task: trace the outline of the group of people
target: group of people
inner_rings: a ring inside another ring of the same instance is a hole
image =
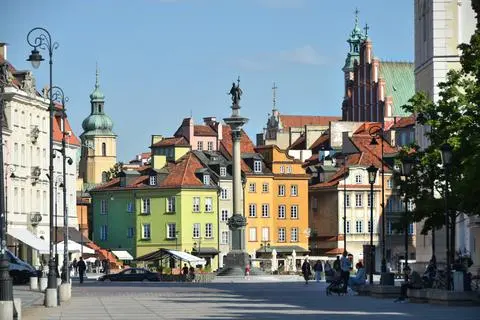
[[[87,264],[83,257],[80,257],[78,261],[75,257],[73,260],[70,264],[69,267],[69,271],[71,275],[73,272],[73,276],[78,276],[79,278],[80,283],[83,283],[86,274],[87,268]],[[101,273],[99,272],[103,271],[103,273],[108,274],[110,270],[109,262],[106,259],[100,262],[97,258],[93,264],[94,271],[97,273]],[[101,271],[100,267],[102,267]]]
[[[346,293],[349,286],[354,287],[360,285],[365,284],[366,278],[365,268],[360,260],[355,266],[357,271],[354,276],[350,276],[350,274],[353,269],[353,255],[343,252],[342,257],[337,256],[337,259],[333,262],[333,268],[327,260],[323,268],[322,262],[317,260],[313,267],[315,274],[315,280],[319,282],[322,276],[322,272],[325,271],[325,276],[331,280],[330,284],[327,288],[327,293],[330,291],[336,291]],[[312,268],[307,257],[302,264],[302,273],[305,280],[306,286],[312,274]]]
[[[192,266],[188,267],[187,264],[184,264],[184,266],[182,269],[183,281],[193,282],[195,278],[195,268]]]

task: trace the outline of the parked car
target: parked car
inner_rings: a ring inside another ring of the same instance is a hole
[[[101,276],[98,280],[101,281],[160,281],[160,274],[152,272],[146,269],[142,268],[128,268],[118,273],[114,273]]]
[[[9,274],[12,279],[14,284],[27,284],[31,277],[37,276],[37,272],[34,267],[18,258],[11,251],[7,250],[6,251],[9,261]]]

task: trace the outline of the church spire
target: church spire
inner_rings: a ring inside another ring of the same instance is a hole
[[[279,87],[277,87],[275,82],[274,81],[272,89],[273,99],[273,104],[272,111],[274,114],[276,110],[277,112],[276,103],[276,89]]]
[[[104,94],[101,92],[99,82],[99,75],[98,62],[96,65],[96,78],[94,91],[90,94],[90,98],[92,103],[95,102],[103,102],[105,98]]]
[[[346,59],[345,64],[342,71],[349,71],[353,70],[354,61],[356,61],[359,59],[360,47],[363,41],[367,40],[367,35],[363,33],[359,25],[359,12],[358,8],[354,10],[355,18],[355,22],[354,27],[350,34],[349,38],[346,40],[349,45],[349,52]],[[367,34],[368,30],[368,26],[366,26],[365,31]]]

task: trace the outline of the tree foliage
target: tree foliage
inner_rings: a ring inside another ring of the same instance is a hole
[[[408,190],[415,202],[415,209],[412,215],[412,220],[417,221],[425,220],[424,233],[433,228],[441,227],[445,221],[445,212],[444,201],[446,173],[441,164],[440,147],[447,142],[453,147],[453,159],[448,171],[448,180],[450,184],[448,191],[448,199],[449,211],[455,214],[460,212],[476,215],[480,214],[480,141],[480,25],[478,21],[480,17],[480,0],[472,0],[472,6],[477,14],[477,24],[475,32],[471,38],[470,43],[460,45],[461,53],[461,69],[449,71],[445,81],[438,84],[440,90],[438,102],[434,102],[424,93],[418,92],[409,101],[409,105],[404,106],[405,110],[417,115],[417,122],[427,128],[427,135],[431,145],[423,150],[419,150],[418,146],[412,146],[403,151],[399,157],[399,161],[408,153],[417,163],[409,180]],[[412,147],[416,152],[412,153]]]
[[[124,163],[123,165],[122,161],[117,163],[115,163],[115,164],[112,168],[111,167],[107,173],[106,171],[106,181],[110,181],[115,178],[118,177],[120,172],[122,172]]]

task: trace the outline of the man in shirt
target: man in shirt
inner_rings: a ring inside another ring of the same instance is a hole
[[[345,250],[342,255],[342,257],[340,261],[341,271],[341,277],[343,281],[343,291],[345,292],[347,291],[347,287],[350,274],[350,270],[352,269],[351,261],[347,258],[347,253]]]

